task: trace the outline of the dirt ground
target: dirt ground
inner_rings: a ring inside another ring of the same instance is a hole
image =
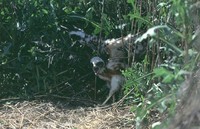
[[[132,108],[128,106],[120,107],[109,106],[105,107],[72,107],[65,103],[57,101],[57,103],[48,101],[36,100],[32,100],[34,101],[8,102],[0,105],[0,129],[108,129],[112,128],[119,129],[123,129],[121,128],[128,129],[133,128],[134,122],[134,114],[130,112],[130,108]]]

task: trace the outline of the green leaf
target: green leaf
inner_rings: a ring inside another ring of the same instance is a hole
[[[164,68],[162,67],[158,68],[155,68],[154,71],[153,71],[155,75],[153,76],[155,77],[159,77],[164,76],[170,74],[170,72]]]
[[[169,83],[173,81],[174,79],[174,75],[173,74],[169,74],[165,77],[164,78],[162,81],[164,83]]]
[[[131,14],[127,15],[130,16],[130,19],[135,19],[141,21],[139,22],[143,22],[147,24],[148,25],[152,25],[151,22],[144,18],[145,17],[140,16],[140,14],[138,13],[134,13],[136,14]]]
[[[133,8],[134,6],[135,0],[127,0],[127,3],[131,4]]]
[[[44,14],[48,14],[48,11],[46,9],[42,9],[42,11]]]

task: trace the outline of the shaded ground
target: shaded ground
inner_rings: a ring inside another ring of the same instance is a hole
[[[133,128],[134,123],[134,115],[130,111],[130,106],[122,107],[97,107],[93,108],[89,107],[82,108],[84,107],[74,108],[70,107],[65,104],[59,102],[55,103],[44,101],[33,100],[35,101],[27,101],[11,103],[3,104],[0,107],[0,129],[57,129],[55,128],[64,129],[71,128],[84,129],[110,129],[108,128],[123,129],[121,128],[128,129]]]
[[[4,100],[0,99],[0,129],[114,129],[134,129],[136,124],[135,122],[137,118],[135,118],[135,114],[130,111],[132,107],[128,106],[117,106],[117,104],[102,107],[94,106],[94,102],[86,100],[82,100],[58,97],[60,98],[55,100],[56,99],[49,98],[48,100],[42,99],[38,99],[31,101],[20,101],[16,99]],[[168,129],[200,129],[200,69],[199,69],[184,82],[179,91],[179,99],[177,109],[173,119],[171,118]],[[145,121],[142,124],[144,128],[141,129],[147,129],[151,128],[153,124],[161,122],[166,120],[166,114],[160,114],[156,111],[150,111],[149,115]]]

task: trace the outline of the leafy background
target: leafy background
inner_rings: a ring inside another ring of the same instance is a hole
[[[0,5],[0,98],[16,97],[25,98],[33,98],[39,95],[57,95],[75,98],[83,98],[93,100],[96,98],[100,101],[104,100],[106,95],[105,90],[102,86],[104,82],[100,80],[95,80],[89,60],[92,57],[99,54],[106,59],[106,55],[99,53],[98,49],[99,41],[86,43],[80,42],[80,37],[74,37],[69,35],[70,31],[83,30],[87,34],[97,36],[100,40],[111,38],[115,38],[124,36],[130,33],[135,34],[139,34],[137,40],[146,43],[141,54],[132,54],[133,50],[127,47],[127,53],[133,60],[129,60],[130,68],[123,72],[127,80],[123,90],[126,97],[124,101],[127,104],[133,106],[133,111],[136,111],[138,116],[136,120],[137,126],[140,126],[141,122],[148,114],[151,108],[155,108],[161,112],[174,110],[176,103],[175,99],[177,90],[184,79],[190,72],[195,70],[199,59],[198,50],[198,38],[194,38],[198,29],[199,21],[199,9],[197,0],[148,0],[144,1],[140,0],[62,0],[1,0]],[[136,42],[132,42],[129,46],[135,46]],[[94,94],[97,89],[97,96]]]

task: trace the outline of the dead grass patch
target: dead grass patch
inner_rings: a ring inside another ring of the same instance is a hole
[[[35,100],[33,101],[27,101],[11,103],[2,104],[0,107],[0,128],[3,129],[58,129],[56,128],[63,129],[68,129],[66,128],[73,129],[108,129],[112,128],[119,129],[123,129],[121,128],[128,129],[133,128],[134,122],[134,114],[130,112],[130,108],[129,106],[114,108],[116,107],[94,107],[96,108],[88,107],[78,107],[74,108],[66,105],[62,103],[56,103],[44,101]]]

